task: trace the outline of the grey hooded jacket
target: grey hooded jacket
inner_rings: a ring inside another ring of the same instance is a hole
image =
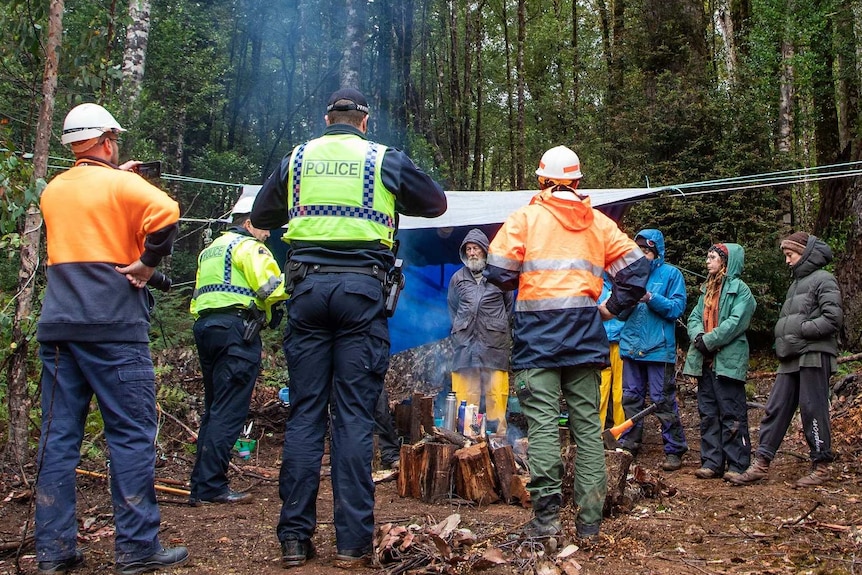
[[[451,338],[454,351],[451,370],[456,371],[467,368],[485,368],[508,371],[511,349],[511,335],[510,320],[514,298],[512,292],[504,292],[481,276],[478,281],[466,266],[467,260],[465,249],[467,243],[474,243],[480,246],[487,256],[490,241],[480,229],[471,229],[465,237],[459,249],[460,256],[465,265],[452,276],[448,289],[448,304],[450,319],[452,323]]]

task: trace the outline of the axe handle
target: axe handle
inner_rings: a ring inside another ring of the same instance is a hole
[[[634,424],[658,409],[656,404],[653,404],[636,414],[622,423],[608,430],[614,439],[618,439],[624,433],[633,427]]]

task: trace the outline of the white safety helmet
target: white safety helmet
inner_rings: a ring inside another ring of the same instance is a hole
[[[69,111],[64,121],[61,142],[66,145],[99,137],[106,132],[122,132],[126,131],[105,108],[97,104],[91,103],[83,103]]]
[[[576,180],[582,177],[579,158],[575,152],[565,146],[561,145],[550,149],[544,153],[539,163],[539,166],[535,173],[539,177],[557,180]]]
[[[234,206],[232,210],[231,215],[233,216],[237,214],[246,214],[251,213],[255,198],[254,196],[242,196],[237,202]]]

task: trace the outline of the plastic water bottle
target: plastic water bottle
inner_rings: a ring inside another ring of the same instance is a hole
[[[278,399],[282,407],[290,407],[289,389],[288,387],[284,387],[279,390]]]
[[[443,426],[446,429],[450,431],[455,431],[458,414],[458,401],[455,393],[451,392],[447,396],[445,402]]]

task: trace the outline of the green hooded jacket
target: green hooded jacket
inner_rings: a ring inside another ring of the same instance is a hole
[[[744,249],[739,244],[727,243],[728,257],[726,276],[722,284],[718,307],[718,325],[708,333],[704,333],[703,316],[705,292],[705,284],[700,287],[701,294],[695,307],[688,319],[687,330],[692,343],[689,348],[684,368],[684,375],[701,376],[703,372],[704,357],[693,345],[696,335],[703,333],[703,341],[707,348],[715,354],[713,367],[717,375],[745,382],[749,359],[749,349],[746,332],[756,308],[755,298],[746,283],[740,279],[744,264]]]

